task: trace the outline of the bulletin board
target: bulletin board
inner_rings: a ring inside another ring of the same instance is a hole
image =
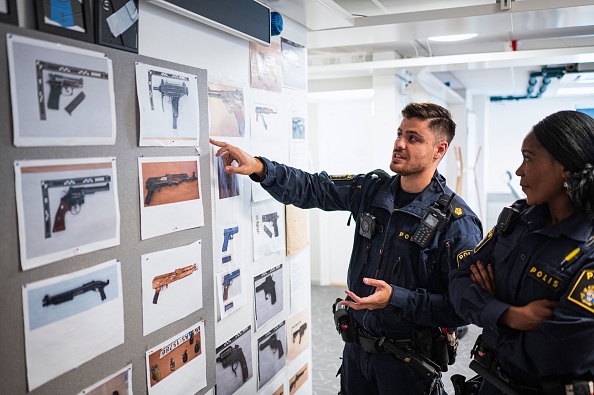
[[[2,393],[28,394],[23,325],[22,285],[92,267],[101,263],[116,259],[121,263],[122,292],[124,303],[124,343],[42,385],[30,394],[74,394],[129,365],[133,366],[132,384],[134,393],[147,394],[145,352],[204,319],[205,345],[215,344],[214,290],[211,248],[202,248],[202,309],[144,336],[141,290],[141,255],[183,246],[201,240],[203,246],[212,246],[211,198],[209,191],[210,162],[208,137],[207,82],[206,70],[200,69],[22,28],[0,24],[0,51],[3,55],[0,66],[0,113],[0,178],[3,198],[0,207],[1,227],[2,231],[0,291],[2,352],[0,363],[3,379]],[[116,124],[116,145],[31,147],[14,147],[13,142],[13,126],[7,60],[7,33],[49,41],[104,53],[113,61]],[[20,261],[14,163],[19,160],[115,157],[117,161],[117,179],[120,216],[120,244],[115,246],[61,260],[23,272]],[[140,147],[138,104],[136,88],[135,65],[136,61],[165,68],[173,68],[198,77],[200,134],[199,139],[200,150],[190,146]],[[141,240],[141,229],[138,163],[138,157],[179,157],[199,157],[204,222],[202,226]],[[213,387],[215,380],[214,364],[206,364],[206,387],[199,392],[206,392]],[[206,347],[206,360],[215,360],[215,347]]]

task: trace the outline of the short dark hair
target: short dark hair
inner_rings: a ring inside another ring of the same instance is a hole
[[[402,116],[405,118],[416,118],[422,120],[429,120],[429,127],[434,133],[438,137],[438,141],[447,141],[449,145],[454,138],[456,125],[452,118],[450,111],[436,104],[427,102],[425,103],[410,103],[402,109]]]
[[[594,119],[583,113],[576,111],[560,111],[546,117],[535,125],[532,130],[540,144],[546,149],[553,158],[563,166],[565,170],[570,172],[567,182],[567,190],[572,206],[577,212],[585,215],[594,220]]]

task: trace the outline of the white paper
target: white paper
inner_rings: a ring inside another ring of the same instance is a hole
[[[203,264],[201,258],[201,241],[199,240],[189,245],[142,255],[141,259],[142,265],[142,293],[143,315],[143,336],[149,334],[198,310],[203,307],[202,280]]]
[[[287,127],[282,114],[280,95],[275,93],[253,90],[251,94],[251,136],[253,142],[272,141],[280,141],[284,138]]]
[[[252,349],[251,344],[251,326],[248,326],[231,338],[216,348],[216,395],[230,395],[234,393],[253,377]]]
[[[254,261],[277,252],[285,250],[286,241],[285,232],[285,208],[283,204],[271,199],[252,204],[252,231],[254,247]]]
[[[221,83],[217,81],[208,81],[208,100],[209,112],[210,136],[231,137],[244,137],[246,129],[246,121],[245,106],[246,100],[243,87],[238,84],[232,85],[229,83]]]
[[[254,302],[255,306],[254,311],[255,316],[256,330],[262,327],[283,311],[284,302],[283,297],[284,293],[283,280],[283,265],[280,264],[254,277]]]
[[[124,328],[122,282],[120,261],[113,260],[87,269],[27,284],[22,287],[25,341],[28,387],[31,391],[52,379],[92,359],[124,342]],[[63,298],[74,297],[69,300],[62,300],[62,294],[68,294]]]
[[[132,365],[130,364],[124,368],[87,388],[80,392],[78,395],[88,395],[121,394],[132,395]]]
[[[286,321],[287,325],[287,361],[292,361],[299,355],[310,347],[311,343],[311,333],[312,329],[311,320],[311,310],[309,304],[306,308],[289,317]]]
[[[283,77],[283,86],[301,90],[306,90],[306,66],[306,51],[303,45],[295,43],[284,38],[281,38],[281,45]]]
[[[222,320],[246,304],[247,295],[246,290],[246,277],[244,268],[235,266],[237,267],[230,267],[226,270],[216,274],[218,303],[219,307],[219,312]],[[225,289],[227,289],[227,295],[225,295]]]
[[[304,250],[291,256],[290,261],[290,284],[291,306],[291,312],[295,312],[311,305],[311,270],[309,262],[310,257],[308,251],[307,255]]]
[[[267,332],[258,339],[258,387],[259,391],[265,385],[279,372],[285,367],[287,359],[286,326],[284,321]]]

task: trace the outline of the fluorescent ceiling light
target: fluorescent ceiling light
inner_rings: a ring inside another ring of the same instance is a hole
[[[594,94],[594,87],[578,87],[574,88],[560,88],[557,90],[557,94],[560,95],[583,95]]]
[[[479,34],[473,33],[469,34],[452,35],[444,36],[439,36],[429,37],[428,40],[432,41],[445,42],[460,41],[470,39],[475,37]]]

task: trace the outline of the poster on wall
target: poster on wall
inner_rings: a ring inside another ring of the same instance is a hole
[[[120,394],[132,394],[132,365],[130,364],[119,371],[92,385],[82,391],[77,395],[96,395],[113,394],[111,395]]]
[[[201,241],[199,240],[189,245],[147,254],[141,255],[142,275],[143,334],[149,334],[202,308],[202,279],[203,265],[201,259]]]
[[[283,204],[271,199],[252,204],[252,232],[254,247],[254,262],[263,257],[285,250],[285,245],[286,241],[285,234],[285,209]]]
[[[206,376],[206,348],[204,328],[204,320],[203,320],[146,352],[146,370],[149,395],[190,394],[196,393],[207,385]]]
[[[262,389],[285,365],[287,356],[286,352],[287,348],[286,339],[286,326],[284,321],[273,328],[258,339],[258,390]]]
[[[221,269],[226,269],[229,267],[235,266],[243,261],[243,244],[244,240],[243,236],[245,231],[244,227],[235,222],[230,224],[229,226],[217,226],[214,237],[215,249],[213,252],[213,258],[215,262],[215,271],[219,271]]]
[[[136,82],[140,116],[140,146],[199,146],[199,121],[198,76],[174,70],[136,62]]]
[[[124,342],[124,326],[121,265],[119,261],[113,260],[83,270],[23,285],[22,291],[26,360],[28,385],[30,391],[68,371],[75,368]]]
[[[308,307],[291,316],[286,320],[287,326],[287,361],[290,362],[303,352],[310,347],[311,341],[311,310],[309,306]]]
[[[0,0],[0,22],[5,23],[9,23],[14,25],[18,25],[18,18],[17,11],[16,0]]]
[[[284,293],[283,280],[283,264],[278,265],[254,277],[253,283],[254,289],[254,301],[255,307],[254,312],[255,316],[256,330],[258,330],[276,316],[282,312],[283,308],[283,297]]]
[[[306,51],[304,46],[281,37],[282,68],[283,72],[283,81],[284,87],[302,90],[306,90],[306,66]]]
[[[210,136],[227,137],[244,137],[246,125],[245,118],[245,104],[243,87],[215,81],[208,81],[208,102],[210,129]]]
[[[258,89],[277,92],[281,92],[283,84],[282,65],[280,46],[279,42],[271,42],[270,47],[250,41],[250,73],[251,87]]]
[[[251,337],[251,326],[248,326],[228,340],[216,348],[216,386],[215,391],[217,395],[230,395],[234,393],[253,377]]]
[[[297,372],[289,377],[289,395],[294,395],[302,386],[309,378],[308,370],[308,365],[307,363],[301,367]]]
[[[21,263],[22,270],[26,270],[81,254],[119,245],[120,241],[120,219],[115,158],[82,158],[75,159],[15,161],[14,167]]]
[[[216,274],[218,303],[219,305],[219,313],[222,320],[246,304],[247,295],[246,295],[245,276],[241,275],[245,272],[241,266],[231,267]]]
[[[251,100],[251,110],[252,118],[251,125],[252,141],[258,142],[267,141],[279,142],[286,138],[286,125],[282,121],[284,118],[281,110],[280,101],[280,94],[253,90]]]
[[[305,251],[292,255],[290,259],[290,284],[291,306],[291,312],[295,312],[300,310],[311,304],[311,295],[310,291],[311,285],[311,271],[309,254]]]
[[[18,147],[25,146],[57,146],[106,145],[115,144],[116,134],[116,125],[112,61],[103,53],[15,35],[8,33],[7,40],[14,136],[14,145]]]
[[[141,236],[143,240],[161,235],[204,225],[204,217],[200,179],[199,157],[138,157],[139,168],[141,221]]]

